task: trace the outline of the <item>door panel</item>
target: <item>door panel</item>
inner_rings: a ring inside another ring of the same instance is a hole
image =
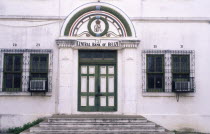
[[[117,88],[116,79],[116,73],[115,75],[116,70],[115,65],[80,65],[79,78],[79,99],[79,111],[85,111],[89,112],[94,111],[116,111],[117,107],[116,96],[116,86]]]
[[[100,93],[106,93],[106,76],[100,76]]]
[[[89,92],[94,93],[95,91],[95,85],[96,79],[95,81],[95,76],[89,76]]]

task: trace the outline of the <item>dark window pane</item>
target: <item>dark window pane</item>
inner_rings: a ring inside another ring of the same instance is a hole
[[[21,57],[19,56],[14,56],[14,71],[21,71]]]
[[[39,62],[39,57],[37,56],[33,56],[32,61],[35,62]]]
[[[188,79],[189,78],[189,74],[173,74],[173,79]]]
[[[48,77],[47,73],[31,73],[32,80],[33,79],[47,79],[47,75]]]
[[[104,58],[115,58],[116,57],[116,53],[114,52],[105,52],[104,54]]]
[[[80,60],[115,60],[116,58],[116,51],[81,51],[80,50],[79,55]]]
[[[80,52],[79,56],[80,54],[80,58],[91,58],[91,56],[92,58],[91,53],[87,52]]]
[[[33,78],[39,78],[40,74],[36,73],[32,73],[31,76]]]
[[[162,68],[163,62],[162,58],[163,57],[159,56],[157,57],[156,58],[156,72],[163,72],[163,66]]]
[[[13,82],[13,74],[5,74],[5,84],[6,88],[12,88]]]
[[[48,65],[48,57],[46,56],[41,56],[40,59],[39,68],[40,66],[40,71],[47,71]]]
[[[32,61],[31,65],[32,63],[31,67],[33,70],[34,71],[38,70],[39,68],[39,57],[37,56],[33,56]]]
[[[182,56],[181,59],[181,70],[180,68],[181,72],[189,72],[189,60],[188,56]]]
[[[104,53],[103,53],[99,51],[100,52],[96,52],[92,53],[92,58],[103,58],[104,56],[103,57]]]
[[[41,62],[47,62],[47,56],[41,56],[40,59]]]
[[[154,88],[155,84],[154,82],[155,80],[155,79],[154,75],[148,75],[148,88],[150,89],[154,89],[155,87]]]
[[[5,65],[6,71],[12,71],[13,69],[13,56],[11,55],[6,55],[8,56],[4,56],[6,57],[5,60]]]
[[[46,79],[47,77],[47,73],[42,73],[41,75],[40,73],[40,78],[42,78]]]
[[[36,54],[38,55],[32,55],[32,56],[31,71],[34,72],[35,72],[39,73],[40,71],[40,73],[45,72],[47,71],[48,67],[48,55],[40,55]]]
[[[176,56],[173,56],[172,60],[173,58],[173,72],[179,72],[180,68],[180,58]]]
[[[163,75],[156,75],[156,79],[155,83],[157,84],[155,84],[157,89],[159,89],[163,88]]]
[[[176,73],[187,73],[191,70],[188,69],[190,68],[189,63],[189,56],[187,55],[184,56],[182,55],[178,56],[173,56],[172,60],[173,59],[172,63],[173,61],[173,72]]]
[[[14,74],[14,88],[20,88],[21,86],[21,74]]]
[[[147,63],[148,72],[154,72],[155,70],[155,58],[151,56],[148,56],[147,61],[148,65]]]

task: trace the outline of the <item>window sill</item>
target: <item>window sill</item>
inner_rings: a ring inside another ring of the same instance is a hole
[[[150,92],[146,93],[148,92],[143,92],[142,95],[144,97],[176,97],[176,93],[169,93],[159,92],[161,93],[156,92],[152,93]],[[195,95],[195,93],[180,93],[180,95],[179,93],[180,97],[194,97]]]
[[[29,92],[0,92],[0,97],[3,96],[31,96],[31,93]],[[47,92],[46,94],[42,93],[32,93],[32,96],[38,96],[47,97],[51,97],[52,96],[52,92]]]

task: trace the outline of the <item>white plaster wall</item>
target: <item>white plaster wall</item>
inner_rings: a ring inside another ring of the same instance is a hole
[[[113,114],[135,114],[142,115],[153,121],[158,123],[171,130],[177,129],[190,128],[199,131],[210,132],[210,114],[209,99],[210,95],[209,84],[210,66],[209,62],[210,52],[209,54],[210,46],[210,24],[206,22],[189,22],[185,21],[179,22],[143,21],[145,22],[133,21],[137,33],[137,37],[142,41],[137,50],[129,49],[118,51],[118,111]],[[54,41],[59,37],[62,21],[54,20],[56,21],[42,20],[35,21],[29,20],[10,20],[0,19],[0,48],[53,49],[54,58],[53,69],[53,89],[52,96],[43,97],[39,96],[0,96],[0,129],[21,125],[38,117],[43,116],[48,116],[55,113],[76,114],[84,114],[77,111],[78,61],[78,50],[64,49],[58,49]],[[176,102],[175,95],[154,97],[149,96],[145,97],[142,93],[141,66],[141,51],[145,49],[154,49],[153,45],[157,45],[157,50],[163,49],[180,50],[195,50],[196,57],[195,64],[196,93],[187,97],[181,97],[179,102]],[[130,17],[210,17],[210,4],[209,0],[145,0],[110,0],[105,1],[122,9]],[[95,2],[95,0],[9,0],[0,0],[0,15],[45,16],[62,16],[66,17],[72,10],[79,6],[89,2]],[[13,47],[13,43],[17,43],[18,47]],[[40,42],[41,48],[35,45]],[[183,49],[179,48],[181,44],[185,47]],[[132,83],[126,83],[132,79]]]
[[[36,16],[58,16],[59,14],[59,0],[8,0],[10,1],[5,0],[1,0],[0,5],[0,14],[3,15],[18,15],[29,16],[27,15]]]
[[[41,117],[51,116],[53,114],[57,113],[57,106],[56,108],[57,102],[57,80],[58,52],[57,47],[55,43],[55,39],[59,36],[60,30],[60,22],[51,23],[47,21],[45,22],[42,21],[40,22],[20,21],[16,20],[17,21],[0,20],[0,23],[6,25],[0,25],[0,49],[4,48],[13,49],[53,49],[53,72],[52,74],[53,78],[52,93],[47,93],[47,96],[39,95],[31,96],[30,94],[24,93],[21,95],[11,93],[7,95],[0,93],[0,130],[2,130],[13,127],[20,126],[26,123],[34,120]],[[13,47],[13,43],[17,43],[17,46]],[[38,42],[41,46],[35,46]]]
[[[178,129],[193,129],[197,131],[209,132],[210,118],[210,111],[209,102],[210,92],[208,84],[210,71],[209,69],[210,65],[208,61],[210,56],[209,52],[210,48],[209,43],[210,25],[207,23],[177,23],[169,22],[171,23],[157,22],[146,22],[142,23],[137,21],[135,24],[139,36],[141,40],[141,44],[138,50],[138,58],[136,59],[141,59],[141,50],[145,49],[160,50],[195,50],[195,73],[196,91],[194,94],[187,97],[181,97],[178,103],[175,97],[171,97],[171,95],[165,97],[161,95],[159,97],[143,96],[141,86],[142,81],[141,78],[141,60],[137,61],[138,66],[137,81],[139,81],[137,86],[138,94],[137,100],[138,106],[138,114],[142,115],[166,127],[171,130]],[[180,48],[180,44],[184,46],[184,48]],[[157,48],[154,48],[154,45],[157,45]]]
[[[129,17],[210,17],[209,13],[210,11],[209,5],[210,6],[209,0],[154,0],[101,0],[101,2],[106,2],[114,5],[118,7],[124,11],[126,11],[126,15],[127,13]],[[39,16],[67,16],[71,11],[80,6],[87,3],[93,2],[97,2],[99,0],[42,0],[9,0],[11,1],[5,0],[1,0],[0,5],[0,15],[16,15]]]

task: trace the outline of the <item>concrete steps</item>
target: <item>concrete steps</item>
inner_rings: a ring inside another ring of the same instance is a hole
[[[61,115],[63,116],[56,115],[37,125],[24,132],[20,133],[23,134],[175,134],[172,132],[170,132],[163,128],[163,127],[159,126],[154,123],[149,121],[145,118],[140,116],[116,116],[110,115],[112,116],[106,115],[108,116],[94,115],[75,115],[69,116]]]

